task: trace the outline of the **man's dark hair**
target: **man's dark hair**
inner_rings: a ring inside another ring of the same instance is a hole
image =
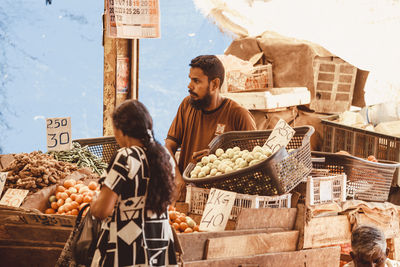
[[[224,67],[221,61],[214,55],[201,55],[191,60],[191,63],[188,65],[193,68],[200,68],[207,77],[209,82],[215,79],[215,78],[219,78],[220,80],[220,87],[222,86],[224,79],[225,72]]]

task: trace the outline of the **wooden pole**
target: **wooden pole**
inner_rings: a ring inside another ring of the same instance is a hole
[[[134,99],[139,99],[139,39],[133,39],[132,42],[132,51],[131,56],[132,54],[131,67],[131,98]]]
[[[139,39],[125,39],[111,38],[107,36],[106,32],[108,28],[106,17],[103,14],[103,40],[104,52],[103,101],[103,136],[111,136],[113,135],[111,115],[115,107],[125,100],[128,99],[138,99],[138,90],[139,58]],[[104,5],[105,14],[106,14],[107,0],[105,0]],[[126,73],[126,68],[129,71]],[[125,81],[127,82],[125,87]]]

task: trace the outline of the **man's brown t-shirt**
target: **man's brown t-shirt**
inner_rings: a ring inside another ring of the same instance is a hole
[[[230,99],[224,99],[221,105],[217,108],[211,111],[198,110],[192,107],[189,102],[191,96],[187,96],[182,102],[174,119],[170,127],[167,138],[176,142],[181,148],[179,159],[179,169],[182,173],[190,161],[194,152],[208,148],[208,145],[214,137],[225,132],[233,131],[254,130],[257,128],[253,117],[249,111]]]

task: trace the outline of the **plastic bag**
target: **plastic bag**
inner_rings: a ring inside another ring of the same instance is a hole
[[[85,209],[91,206],[88,204],[82,208],[78,215],[76,222],[76,227],[78,227],[78,230],[72,241],[72,254],[74,259],[77,264],[81,264],[86,266],[90,266],[94,254],[101,229],[101,221],[95,218],[91,215],[90,210],[82,220],[82,216]]]
[[[372,124],[375,126],[380,123],[385,122],[400,120],[400,102],[386,102],[388,103],[383,103],[375,105],[365,107],[361,109],[360,114],[363,118],[366,124]]]

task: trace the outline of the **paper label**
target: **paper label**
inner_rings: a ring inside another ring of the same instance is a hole
[[[9,188],[4,195],[0,201],[0,204],[3,205],[15,207],[19,207],[22,203],[25,198],[29,192],[29,190],[19,189],[15,189]]]
[[[199,229],[202,231],[207,231],[211,232],[218,231],[224,231],[230,215],[236,196],[235,192],[226,191],[212,188],[209,195],[202,217],[200,222]]]
[[[70,117],[63,118],[46,118],[47,130],[47,147],[48,151],[54,151],[69,150],[72,148],[71,129],[71,124]]]
[[[276,125],[275,126],[272,132],[267,140],[264,145],[265,146],[269,148],[272,152],[273,153],[277,151],[282,147],[286,147],[294,135],[295,131],[295,130],[288,125],[283,119],[280,119]]]

